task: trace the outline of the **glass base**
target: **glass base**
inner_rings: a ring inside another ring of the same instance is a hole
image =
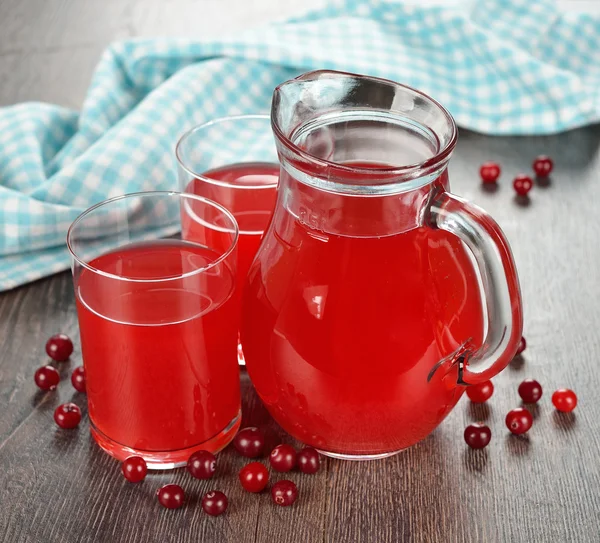
[[[376,454],[357,454],[357,455],[342,453],[338,453],[317,449],[320,454],[333,458],[342,460],[359,461],[366,461],[377,460],[387,458],[395,455],[407,449],[402,449],[395,451]]]
[[[107,453],[120,461],[124,460],[128,457],[134,455],[143,457],[147,464],[148,469],[155,470],[165,470],[185,466],[190,455],[198,450],[205,450],[215,453],[226,447],[232,440],[241,424],[241,410],[228,425],[220,432],[205,442],[183,449],[164,451],[150,451],[140,450],[125,446],[111,439],[103,433],[90,420],[90,429],[92,436],[98,445]]]

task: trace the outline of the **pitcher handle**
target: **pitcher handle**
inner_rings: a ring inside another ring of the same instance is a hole
[[[523,321],[520,289],[515,265],[509,245],[502,231],[496,222],[479,207],[449,193],[443,192],[434,199],[430,208],[431,226],[450,232],[460,238],[473,254],[479,272],[482,292],[485,298],[482,302],[488,319],[487,332],[481,347],[461,359],[459,363],[459,381],[463,384],[478,384],[491,378],[504,369],[514,356],[521,338]]]

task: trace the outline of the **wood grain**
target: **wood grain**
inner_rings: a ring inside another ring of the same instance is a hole
[[[209,483],[192,480],[184,471],[152,473],[144,483],[132,486],[122,479],[117,462],[100,452],[91,440],[85,419],[78,431],[58,431],[51,418],[55,405],[72,399],[85,409],[85,397],[73,392],[67,378],[71,370],[81,363],[79,351],[61,370],[63,381],[56,393],[38,393],[32,379],[35,369],[46,362],[44,342],[59,330],[78,337],[70,276],[64,274],[0,295],[0,541],[7,543],[120,542],[349,542],[354,543],[405,542],[596,542],[600,540],[600,382],[598,361],[600,357],[600,219],[600,127],[591,127],[556,136],[540,138],[491,138],[464,131],[450,168],[453,190],[483,206],[498,220],[511,242],[519,270],[525,306],[525,331],[529,349],[495,379],[496,393],[487,406],[473,406],[465,398],[431,437],[391,459],[361,464],[325,459],[321,472],[313,477],[290,474],[301,490],[297,505],[288,509],[272,507],[268,493],[255,496],[242,492],[235,475],[244,462],[229,449],[219,456],[219,475]],[[84,1],[0,0],[0,105],[28,99],[42,99],[78,107],[101,49],[113,39],[137,35],[199,35],[227,22],[234,28],[293,13],[297,6],[275,0],[245,1],[189,0]],[[520,404],[516,389],[524,377],[535,377],[544,385],[544,395],[535,413],[535,425],[527,438],[512,437],[503,426],[505,412]],[[557,165],[549,187],[536,186],[527,205],[515,200],[509,183],[514,173],[530,171],[532,159],[542,151],[551,155]],[[244,423],[265,427],[271,444],[290,440],[270,418],[243,375]],[[159,485],[174,481],[183,484],[190,500],[183,510],[167,511],[158,506],[154,494]],[[469,450],[461,439],[465,425],[474,420],[486,420],[493,432],[492,444],[484,451]],[[230,511],[220,519],[205,516],[197,500],[209,487],[224,490],[230,498]],[[504,169],[498,192],[483,192],[477,178],[478,166],[485,160],[498,160]],[[555,413],[550,401],[552,390],[565,385],[577,391],[580,403],[573,415]]]

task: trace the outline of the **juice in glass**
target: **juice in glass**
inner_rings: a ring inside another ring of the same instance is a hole
[[[132,454],[144,456],[150,467],[163,468],[184,464],[192,452],[200,448],[215,451],[227,445],[239,425],[240,397],[237,358],[238,303],[235,297],[235,222],[226,211],[207,200],[174,193],[142,193],[137,196],[143,206],[127,206],[129,197],[108,201],[75,222],[69,235],[74,258],[74,280],[92,435],[104,449],[121,460]],[[145,239],[151,221],[140,219],[146,214],[149,218],[159,210],[173,211],[173,224],[181,233],[161,239]],[[181,213],[180,199],[201,223],[193,222],[197,233],[203,232],[202,243],[188,241],[186,234],[190,227],[189,215]],[[104,225],[107,235],[89,236],[99,223]],[[95,244],[90,259],[84,256],[89,244]],[[103,213],[100,222],[93,216]],[[181,216],[189,222],[182,225]]]

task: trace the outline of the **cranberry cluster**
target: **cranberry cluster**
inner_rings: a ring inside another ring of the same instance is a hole
[[[315,449],[306,447],[298,452],[290,445],[280,444],[272,450],[269,456],[270,465],[274,471],[285,473],[296,467],[304,474],[314,474],[319,470],[320,464],[319,455]],[[250,427],[240,430],[233,440],[233,447],[245,458],[257,458],[263,454],[265,443],[264,433],[256,427]],[[238,478],[243,489],[252,493],[258,493],[264,490],[269,482],[269,471],[263,463],[256,461],[247,464],[239,471]],[[210,451],[200,450],[192,454],[187,463],[187,470],[194,478],[205,480],[211,479],[217,471],[217,459]],[[281,506],[290,506],[296,501],[298,494],[297,486],[290,480],[281,480],[274,483],[271,488],[271,496],[274,503]],[[185,500],[185,494],[180,485],[169,484],[160,488],[157,493],[159,503],[170,510],[181,507]],[[228,506],[228,498],[222,491],[212,490],[203,496],[201,504],[204,511],[211,516],[218,516],[225,512]],[[143,481],[147,473],[147,465],[143,458],[135,455],[126,459],[122,464],[122,473],[127,480],[133,483]]]
[[[523,407],[517,407],[508,412],[505,419],[506,426],[510,432],[516,435],[524,434],[530,430],[533,424],[533,418],[529,410]],[[491,429],[483,423],[473,423],[464,430],[464,440],[471,448],[478,449],[484,448],[491,442]],[[543,392],[542,386],[537,380],[527,378],[518,386],[518,393],[524,404],[535,404],[541,399]],[[571,412],[577,406],[577,398],[574,392],[568,389],[559,389],[552,395],[552,402],[557,410],[564,412]],[[470,386],[466,392],[470,400],[475,403],[483,403],[490,399],[494,392],[494,384],[489,380],[480,384]],[[516,354],[519,355],[526,349],[526,338],[522,337]]]
[[[501,168],[496,162],[485,162],[480,168],[480,176],[484,184],[496,184],[501,174]],[[538,179],[543,179],[549,176],[553,169],[553,162],[547,155],[540,155],[533,162],[532,167]],[[513,181],[513,187],[519,196],[523,197],[527,195],[533,187],[534,182],[531,177],[525,174],[518,174]]]
[[[273,471],[285,474],[295,468],[305,474],[316,474],[320,468],[320,456],[314,448],[306,447],[298,451],[288,444],[280,444],[269,453],[269,463]],[[248,427],[237,432],[232,444],[239,454],[247,458],[254,459],[263,455],[265,444],[264,432],[255,427]],[[257,493],[263,491],[269,483],[269,471],[265,465],[257,460],[245,465],[238,473],[240,483],[246,492]],[[187,469],[191,476],[204,480],[212,478],[217,471],[217,459],[210,451],[200,450],[193,453],[188,460]],[[280,506],[291,506],[299,496],[297,487],[291,480],[281,480],[271,484],[271,501]],[[482,423],[472,423],[464,430],[464,440],[472,449],[483,449],[490,443],[492,435],[489,427]],[[68,360],[73,351],[72,341],[63,333],[50,338],[46,345],[46,352],[56,363]],[[529,431],[533,423],[533,417],[525,407],[510,410],[505,419],[506,427],[514,434],[523,434]],[[66,403],[57,407],[54,413],[54,419],[59,428],[70,429],[77,427],[81,419],[81,410],[75,403]],[[157,490],[158,502],[166,508],[173,509],[181,507],[185,501],[185,492],[178,484],[168,484]],[[130,456],[121,464],[122,475],[130,482],[137,483],[145,479],[148,469],[145,460],[139,456]],[[217,516],[225,512],[228,506],[227,496],[222,491],[212,490],[202,497],[202,508],[208,515]],[[54,366],[46,365],[36,370],[34,378],[37,386],[44,391],[56,389],[61,377]],[[533,379],[526,379],[518,386],[518,393],[525,404],[537,403],[543,395],[543,389],[539,382]],[[552,402],[557,410],[564,412],[572,412],[577,404],[577,396],[571,389],[557,389],[552,396]],[[467,395],[473,403],[483,403],[489,400],[495,391],[492,381],[487,381],[467,388]],[[74,369],[71,376],[72,385],[78,392],[86,393],[85,369],[81,366]],[[486,164],[492,171],[485,170],[486,179],[497,178],[500,172],[498,165]],[[537,163],[539,157],[534,164],[534,169],[547,175],[552,169],[552,161],[543,168]],[[526,339],[522,336],[516,354],[520,355],[527,347]]]
[[[47,354],[55,363],[62,363],[68,361],[73,351],[73,344],[70,338],[64,334],[57,334],[48,339],[45,348]],[[64,429],[72,429],[78,426],[81,419],[81,409],[75,404],[70,402],[58,406],[54,413],[54,419],[57,425]],[[42,390],[49,391],[55,390],[60,381],[60,375],[56,367],[48,364],[39,368],[34,375],[35,384]],[[85,393],[86,389],[85,372],[83,366],[79,366],[72,371],[71,378],[71,382],[73,386],[78,392]]]

